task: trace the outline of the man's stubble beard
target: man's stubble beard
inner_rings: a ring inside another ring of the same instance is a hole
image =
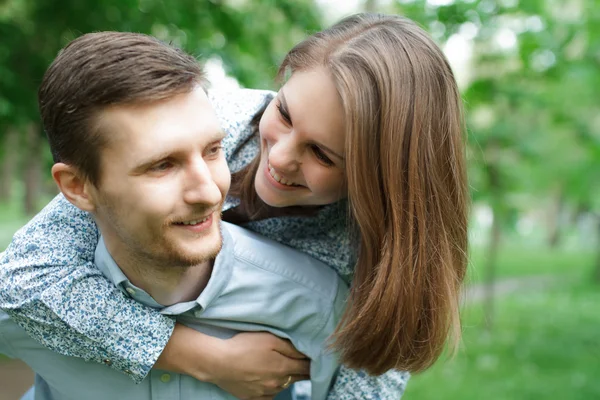
[[[212,245],[201,253],[189,254],[178,244],[176,239],[167,234],[169,229],[176,229],[168,220],[161,225],[158,232],[150,226],[146,227],[148,235],[134,235],[126,229],[122,229],[121,218],[113,202],[105,194],[102,198],[100,208],[121,243],[125,246],[127,256],[127,263],[130,268],[137,269],[139,273],[149,273],[152,269],[158,273],[173,273],[178,270],[182,272],[187,269],[215,259],[222,247],[221,219],[219,213],[213,212],[213,225],[210,229],[216,229],[218,235],[217,244]],[[212,235],[205,240],[213,240]],[[222,209],[222,202],[218,209]],[[200,247],[202,247],[202,240],[200,240]]]
[[[165,268],[189,268],[208,261],[213,261],[221,250],[222,246],[222,236],[220,224],[220,218],[213,218],[213,224],[217,224],[217,226],[211,226],[211,229],[216,229],[218,237],[216,244],[208,243],[204,243],[200,238],[198,247],[201,248],[206,246],[207,248],[198,252],[191,254],[180,247],[176,241],[171,239],[166,233],[164,227],[162,236],[163,250],[155,249],[151,253],[155,255],[158,253],[163,253],[162,257]],[[212,241],[214,240],[212,236],[204,239]]]

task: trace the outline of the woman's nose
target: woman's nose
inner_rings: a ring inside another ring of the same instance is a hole
[[[298,145],[295,141],[293,135],[289,134],[282,137],[274,144],[272,146],[269,153],[269,162],[273,168],[282,172],[297,172],[300,163],[299,161],[300,153]]]

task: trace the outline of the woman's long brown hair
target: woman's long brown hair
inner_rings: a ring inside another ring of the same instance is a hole
[[[380,374],[393,368],[416,372],[426,369],[441,355],[450,333],[453,340],[449,343],[452,351],[456,348],[460,337],[459,298],[467,263],[467,229],[468,197],[464,150],[464,129],[461,100],[451,68],[439,48],[424,31],[411,21],[402,17],[376,14],[358,14],[308,38],[289,52],[279,70],[280,79],[285,73],[320,67],[328,68],[339,93],[345,114],[346,144],[345,152],[350,218],[357,231],[359,254],[347,309],[334,335],[333,345],[341,354],[341,361],[349,367],[362,368],[372,374]],[[252,190],[256,166],[250,166],[245,173],[245,194]]]

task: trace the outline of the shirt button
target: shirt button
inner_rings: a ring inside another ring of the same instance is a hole
[[[198,310],[194,312],[195,317],[200,318],[202,317],[202,311],[200,310]]]
[[[171,378],[170,374],[163,374],[160,378],[160,380],[164,383],[168,383],[171,379]]]
[[[133,289],[129,287],[127,288],[126,289],[126,290],[131,296],[135,295],[136,291]]]
[[[109,366],[112,364],[111,360],[107,359],[105,359],[104,358],[103,363]]]
[[[132,371],[127,369],[123,371],[125,372],[124,373],[128,375],[133,375]]]

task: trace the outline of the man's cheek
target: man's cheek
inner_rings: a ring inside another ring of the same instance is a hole
[[[216,170],[213,174],[213,178],[215,182],[220,189],[224,196],[229,190],[231,182],[231,174],[229,168],[224,160],[220,166]]]

